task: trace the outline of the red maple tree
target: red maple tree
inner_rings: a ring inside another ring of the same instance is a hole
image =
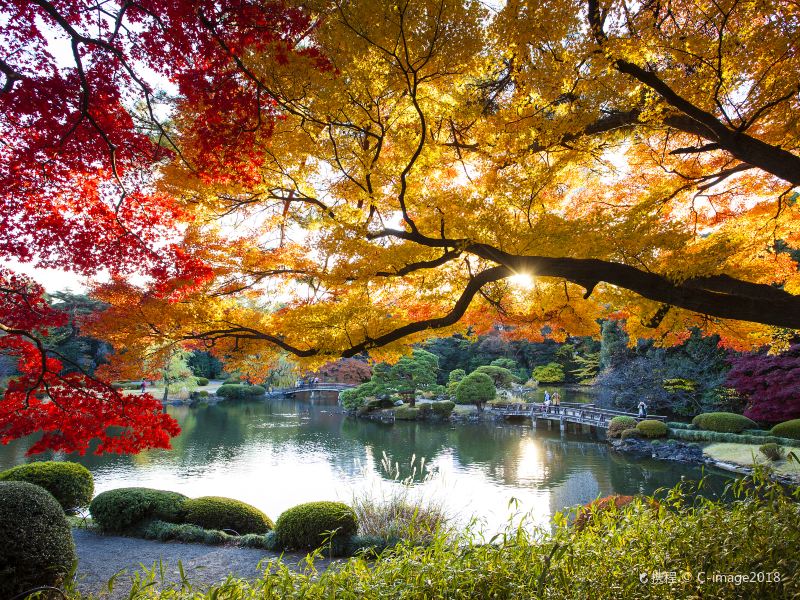
[[[211,271],[180,242],[180,223],[188,219],[173,198],[153,188],[154,167],[169,157],[189,161],[183,156],[165,116],[175,103],[197,114],[193,129],[181,131],[181,136],[201,143],[201,152],[192,154],[191,170],[208,179],[245,176],[250,158],[243,150],[254,137],[268,135],[276,113],[273,101],[252,84],[236,55],[244,49],[268,53],[280,61],[291,52],[314,53],[313,48],[296,49],[311,21],[303,12],[275,3],[240,0],[153,0],[102,2],[83,0],[0,0],[0,11],[5,23],[0,34],[0,215],[0,259],[63,269],[90,276],[105,272],[117,277],[137,273],[150,279],[153,292],[174,297],[211,277]],[[85,452],[92,438],[100,441],[96,452],[135,452],[149,448],[167,448],[180,427],[151,395],[124,396],[105,382],[81,373],[61,374],[64,364],[41,343],[50,328],[63,324],[65,317],[46,304],[40,287],[29,279],[5,268],[0,270],[0,351],[18,357],[20,376],[11,381],[0,405],[0,444],[41,430],[45,435],[30,449],[31,454],[48,449]],[[155,89],[159,85],[172,91],[172,97]]]

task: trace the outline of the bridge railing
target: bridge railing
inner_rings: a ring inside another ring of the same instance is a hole
[[[544,415],[548,417],[562,417],[577,422],[604,425],[616,416],[628,416],[639,420],[643,419],[637,413],[633,413],[602,408],[597,408],[594,404],[568,403],[546,406],[540,403],[503,403],[493,405],[491,410],[512,416],[523,416]],[[660,415],[648,415],[644,418],[662,421],[666,421],[668,417]]]
[[[357,387],[355,384],[331,383],[320,382],[315,384],[303,384],[299,386],[294,386],[282,388],[274,388],[268,391],[266,395],[276,395],[287,394],[310,391],[341,391]]]

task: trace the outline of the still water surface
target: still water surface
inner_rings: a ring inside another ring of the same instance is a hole
[[[442,505],[463,524],[475,515],[488,535],[500,530],[512,515],[530,512],[534,521],[545,526],[555,511],[613,493],[631,494],[646,493],[677,483],[683,477],[694,479],[701,477],[701,468],[662,461],[629,459],[587,434],[560,435],[559,430],[531,429],[529,422],[514,424],[435,424],[400,422],[391,425],[345,417],[337,407],[283,399],[190,408],[182,406],[168,409],[184,429],[169,451],[152,451],[133,456],[101,456],[69,457],[86,465],[94,475],[97,493],[117,487],[142,486],[178,491],[191,497],[214,495],[233,497],[257,506],[274,519],[285,509],[302,502],[327,499],[348,502],[356,495],[388,496],[403,487],[398,479],[413,478],[410,492]],[[24,462],[27,444],[22,441],[0,448],[0,470]],[[711,490],[721,490],[728,478],[721,472],[710,473]]]

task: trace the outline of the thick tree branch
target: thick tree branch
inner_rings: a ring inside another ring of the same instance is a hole
[[[612,66],[621,73],[629,75],[659,94],[666,103],[694,122],[693,129],[704,138],[715,143],[739,160],[759,168],[795,185],[800,185],[800,157],[778,146],[774,146],[746,134],[741,129],[733,129],[708,112],[699,107],[680,95],[655,73],[627,60],[609,56]],[[601,48],[605,46],[608,38],[603,30],[605,17],[597,0],[587,0],[589,24],[596,41]]]

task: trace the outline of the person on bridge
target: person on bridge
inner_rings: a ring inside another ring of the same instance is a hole
[[[555,391],[552,396],[552,402],[554,406],[560,406],[560,393],[557,391]]]
[[[550,408],[551,400],[548,392],[545,392],[545,395],[543,405],[545,413],[549,413],[550,412]]]
[[[643,419],[647,417],[647,406],[645,402],[644,401],[640,401],[638,405],[638,416]]]

